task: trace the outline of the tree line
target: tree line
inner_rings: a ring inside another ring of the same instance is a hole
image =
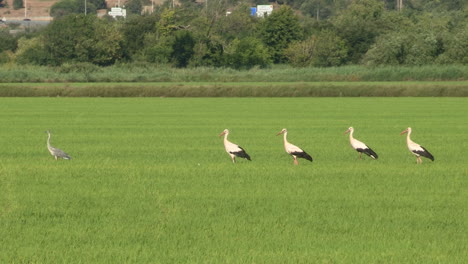
[[[167,2],[153,13],[141,15],[138,7],[144,4],[141,0],[130,0],[128,4],[136,7],[126,19],[99,18],[94,15],[77,14],[80,9],[61,9],[56,6],[68,6],[59,1],[51,11],[56,18],[42,30],[32,30],[22,35],[10,35],[4,30],[0,32],[0,63],[9,63],[59,66],[65,63],[90,63],[101,66],[108,66],[120,62],[142,62],[169,65],[180,68],[201,66],[226,67],[237,69],[248,69],[254,67],[267,67],[273,64],[289,64],[296,67],[327,67],[345,65],[417,65],[440,64],[468,64],[468,4],[458,0],[437,1],[429,0],[406,0],[403,8],[395,6],[395,0],[292,0],[277,2],[272,14],[264,18],[258,18],[250,15],[250,4],[227,0],[211,1],[203,5],[190,1],[183,1],[177,6],[172,6],[172,1]],[[96,0],[92,6],[103,4]]]

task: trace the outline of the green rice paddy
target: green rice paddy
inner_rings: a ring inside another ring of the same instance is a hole
[[[468,262],[468,168],[466,164],[468,144],[468,100],[464,98],[0,98],[0,263],[464,263]],[[252,156],[252,161],[240,160],[233,165],[218,135],[225,128],[230,129],[229,140],[242,146]],[[405,137],[398,134],[409,126],[413,129],[412,139],[427,148],[435,157],[435,162],[425,159],[421,165],[407,149]],[[315,161],[299,160],[299,166],[294,166],[292,158],[284,152],[281,136],[274,136],[283,128],[287,128],[289,141],[307,151]],[[348,135],[342,135],[349,126],[355,127],[354,137],[367,144],[380,155],[378,161],[368,158],[358,159],[359,154],[350,147]],[[71,155],[73,159],[55,161],[46,149],[47,129],[52,132],[51,143]]]

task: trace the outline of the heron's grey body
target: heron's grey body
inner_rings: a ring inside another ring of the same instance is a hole
[[[48,133],[47,145],[48,149],[52,156],[54,156],[57,161],[59,157],[60,158],[66,159],[68,160],[72,158],[68,155],[68,154],[61,150],[50,145],[50,139],[51,135],[49,131],[45,131]]]

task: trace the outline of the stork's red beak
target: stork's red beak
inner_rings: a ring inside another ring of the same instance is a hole
[[[280,132],[275,135],[277,136],[283,134],[283,131],[280,131]]]
[[[222,132],[217,136],[220,137],[222,136],[226,133],[224,131]]]
[[[344,134],[346,134],[350,132],[350,129],[349,129],[345,131]]]
[[[408,132],[408,129],[407,129],[403,131],[399,134],[402,135]]]

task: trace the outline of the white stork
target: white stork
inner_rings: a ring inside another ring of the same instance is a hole
[[[235,157],[239,157],[244,158],[250,161],[252,161],[250,157],[243,148],[227,140],[227,138],[229,134],[229,130],[225,129],[222,133],[219,134],[219,138],[220,137],[224,135],[224,144],[226,152],[229,154],[231,158],[233,163],[235,163]]]
[[[286,128],[282,129],[277,135],[279,135],[283,134],[284,136],[284,147],[286,152],[293,157],[295,166],[296,165],[298,165],[297,157],[302,158],[303,158],[308,160],[312,162],[313,161],[312,157],[303,150],[300,148],[292,144],[287,141],[287,132],[288,132]]]
[[[349,127],[348,130],[346,130],[344,134],[350,133],[349,136],[351,146],[358,152],[359,152],[359,159],[362,159],[362,153],[364,153],[370,157],[374,159],[377,159],[378,157],[377,153],[375,153],[372,149],[362,142],[358,140],[353,137],[354,128],[353,127]]]
[[[414,142],[410,139],[410,136],[412,131],[411,127],[408,127],[408,128],[400,133],[400,135],[407,133],[407,145],[410,152],[415,155],[417,159],[417,164],[422,163],[421,156],[425,157],[433,161],[434,161],[434,158],[432,154],[426,149],[420,145]]]

